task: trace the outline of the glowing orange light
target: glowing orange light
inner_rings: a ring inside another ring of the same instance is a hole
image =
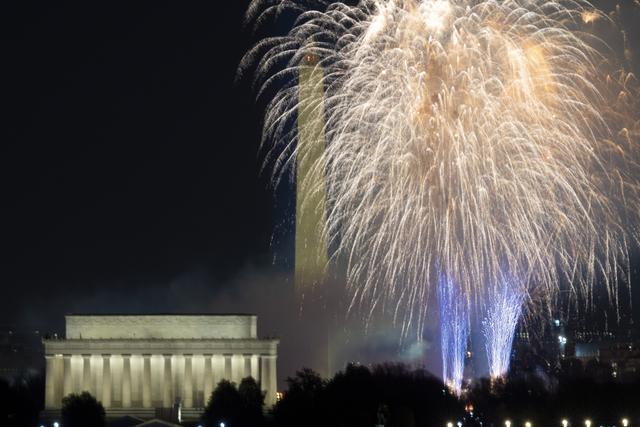
[[[582,13],[582,19],[585,24],[589,24],[593,23],[599,19],[600,15],[594,11],[585,11],[583,12]]]

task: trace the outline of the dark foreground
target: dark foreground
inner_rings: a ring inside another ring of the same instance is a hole
[[[272,410],[265,412],[262,408],[264,397],[253,379],[245,379],[239,386],[223,380],[212,394],[202,420],[184,425],[219,427],[248,427],[273,426],[284,427],[319,426],[372,427],[378,425],[389,427],[419,427],[423,426],[458,427],[467,426],[524,427],[550,426],[567,427],[631,426],[640,425],[640,380],[616,381],[596,377],[587,369],[575,369],[552,376],[539,373],[520,373],[497,383],[480,379],[459,398],[444,387],[440,380],[424,370],[414,370],[402,365],[387,364],[371,367],[351,365],[326,381],[312,370],[304,369],[287,380],[288,388]],[[14,383],[0,382],[0,426],[39,426],[38,414],[43,405],[43,383],[39,377],[17,379]],[[105,420],[101,404],[87,393],[66,399],[59,427],[92,426],[99,427],[112,424]]]

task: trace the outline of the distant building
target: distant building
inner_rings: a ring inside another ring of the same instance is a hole
[[[600,350],[599,360],[603,363],[608,364],[611,368],[611,374],[613,378],[618,378],[624,380],[630,380],[640,378],[640,349],[630,344],[625,343],[607,347]]]
[[[272,406],[276,399],[276,363],[278,339],[257,339],[257,315],[68,315],[66,319],[66,339],[44,339],[46,364],[45,417],[55,416],[61,407],[62,398],[68,394],[88,391],[103,403],[108,417],[131,415],[147,419],[152,417],[192,419],[199,417],[219,380],[226,379],[239,383],[242,378],[252,376],[259,382],[266,394],[265,403]]]
[[[640,378],[640,339],[632,320],[628,316],[621,318],[619,324],[610,325],[590,319],[586,320],[575,318],[565,320],[557,318],[551,320],[538,335],[533,336],[525,329],[517,330],[514,342],[515,357],[512,366],[516,371],[530,371],[537,368],[542,368],[550,375],[570,372],[574,375],[582,375],[600,381],[633,381]]]

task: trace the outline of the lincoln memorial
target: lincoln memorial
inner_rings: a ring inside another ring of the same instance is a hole
[[[68,394],[88,391],[102,403],[108,416],[130,415],[153,417],[160,411],[180,406],[183,418],[195,418],[201,414],[214,388],[220,380],[226,379],[239,383],[242,378],[251,376],[258,381],[265,392],[265,405],[270,406],[276,402],[276,363],[278,339],[257,339],[257,315],[67,315],[66,320],[66,339],[54,339],[44,340],[46,367],[45,410],[52,414],[60,410],[62,398]]]

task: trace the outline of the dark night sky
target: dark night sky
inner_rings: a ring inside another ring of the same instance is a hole
[[[281,352],[291,369],[301,364],[285,354],[299,351],[292,321],[300,311],[288,292],[287,276],[272,265],[274,249],[270,244],[279,215],[265,178],[259,176],[259,114],[246,83],[233,85],[239,60],[256,38],[243,31],[241,23],[248,0],[209,1],[197,2],[144,2],[55,4],[47,1],[37,5],[15,2],[1,5],[0,16],[2,68],[2,141],[0,151],[0,326],[61,331],[65,312],[151,312],[246,311],[260,314],[263,335],[277,334],[283,337]],[[640,26],[631,24],[630,41],[638,40]],[[640,22],[639,8],[626,23]]]
[[[121,6],[100,6],[92,2],[67,6],[53,5],[3,7],[3,88],[2,93],[4,132],[0,169],[2,186],[0,238],[3,297],[0,309],[1,322],[13,322],[30,305],[64,292],[70,298],[81,297],[105,286],[142,286],[165,283],[188,270],[204,268],[219,284],[250,264],[263,263],[268,256],[270,229],[270,195],[258,178],[257,133],[258,123],[250,92],[233,84],[237,64],[251,39],[240,27],[247,1],[222,2],[128,2]]]

